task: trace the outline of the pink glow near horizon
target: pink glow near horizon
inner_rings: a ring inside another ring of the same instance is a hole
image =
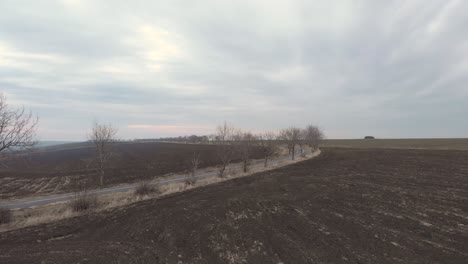
[[[214,133],[215,127],[211,126],[207,126],[185,125],[153,125],[137,124],[135,125],[128,125],[127,128],[132,129],[140,129],[153,131],[164,134],[179,135],[201,134],[205,134]]]

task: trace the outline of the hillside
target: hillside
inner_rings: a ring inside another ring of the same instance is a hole
[[[468,256],[468,213],[466,205],[468,201],[468,152],[460,151],[331,149],[326,149],[320,157],[276,170],[189,191],[155,200],[150,200],[98,214],[91,214],[54,223],[31,227],[0,234],[0,263],[29,263],[40,260],[46,263],[282,263],[465,263]]]

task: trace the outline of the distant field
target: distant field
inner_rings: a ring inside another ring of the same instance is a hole
[[[37,149],[33,152],[15,159],[5,160],[0,160],[0,198],[18,198],[24,196],[50,194],[68,192],[75,190],[78,183],[96,187],[98,180],[98,174],[91,162],[94,152],[90,145],[82,142],[60,145]],[[177,144],[167,143],[145,142],[147,143],[119,143],[114,146],[114,153],[111,164],[106,173],[105,182],[107,186],[134,182],[139,180],[171,173],[186,171],[188,161],[194,152],[199,152],[201,157],[200,168],[217,165],[219,161],[216,155],[216,145]],[[253,155],[256,158],[260,157],[260,152],[256,151]]]
[[[451,138],[449,139],[328,139],[323,141],[322,146],[325,147],[339,147],[362,148],[391,148],[414,149],[436,149],[459,150],[468,150],[468,138]]]
[[[75,142],[69,141],[39,141],[36,146],[36,147],[40,148],[54,146],[66,144],[76,143]]]

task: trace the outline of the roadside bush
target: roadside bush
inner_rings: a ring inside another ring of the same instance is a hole
[[[196,181],[196,180],[192,178],[189,178],[185,180],[185,185],[195,185]]]
[[[148,181],[143,181],[136,187],[135,191],[135,195],[139,196],[143,196],[152,194],[158,192],[158,189]]]
[[[90,210],[96,207],[97,205],[97,196],[94,194],[90,194],[86,191],[82,191],[75,194],[75,197],[71,200],[70,205],[73,211],[77,212],[81,212]]]
[[[185,184],[188,185],[195,185],[197,180],[195,177],[192,176],[190,177],[185,180]]]
[[[0,208],[0,224],[6,224],[11,222],[12,220],[12,211],[10,209],[6,208]]]

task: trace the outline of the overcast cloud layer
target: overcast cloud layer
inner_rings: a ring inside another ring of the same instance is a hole
[[[467,137],[468,130],[468,1],[457,0],[367,1],[273,1],[269,0],[247,1],[106,1],[84,0],[43,1],[1,0],[0,8],[0,89],[7,93],[10,104],[27,106],[40,116],[40,140],[83,140],[93,120],[113,123],[120,128],[120,138],[137,138],[211,133],[217,124],[227,120],[242,128],[260,131],[310,123],[321,125],[329,138],[350,138],[371,135],[378,137]]]

